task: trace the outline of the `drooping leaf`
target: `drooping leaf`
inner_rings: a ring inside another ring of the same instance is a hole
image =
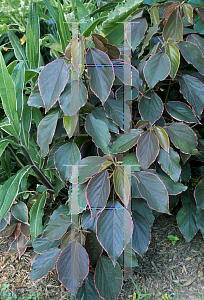
[[[69,76],[69,70],[64,59],[60,58],[59,58],[54,61],[46,65],[41,72],[39,76],[38,82],[39,88],[45,107],[45,112],[46,112],[55,104],[65,87],[67,83]]]
[[[170,144],[168,136],[166,132],[162,127],[158,126],[155,127],[155,132],[157,137],[159,141],[160,146],[166,151],[169,152],[169,146]]]
[[[158,162],[159,162],[162,168],[171,178],[173,180],[176,182],[177,182],[180,176],[181,170],[180,163],[179,165],[180,159],[180,158],[177,152],[172,149],[174,148],[170,147],[169,152],[168,154],[165,150],[161,149],[160,150],[158,158]]]
[[[187,74],[181,76],[180,81],[181,88],[180,91],[183,95],[186,100],[191,104],[195,111],[198,117],[201,118],[202,110],[203,112],[204,100],[204,84],[198,79],[194,77]]]
[[[139,110],[143,120],[147,120],[151,122],[151,124],[155,123],[161,116],[163,112],[163,104],[159,96],[154,92],[150,93],[150,92],[146,94],[145,97],[142,97],[139,102]]]
[[[137,18],[132,20],[128,23],[126,27],[126,34],[127,40],[130,46],[133,50],[134,51],[136,47],[140,44],[148,27],[147,22],[145,18]]]
[[[108,178],[108,171],[104,170],[92,177],[87,186],[86,194],[89,206],[91,210],[91,216],[93,217],[98,213],[105,208],[109,196],[110,190],[110,182]]]
[[[98,291],[100,296],[104,299],[118,300],[117,299],[119,294],[121,290],[122,282],[122,273],[118,263],[114,266],[111,259],[103,255],[101,255],[97,264],[95,272],[95,285]]]
[[[0,93],[1,99],[3,106],[3,108],[16,135],[17,136],[18,136],[20,128],[18,114],[16,110],[16,94],[14,84],[12,79],[8,72],[8,71],[2,54],[0,50]]]
[[[184,58],[188,63],[193,65],[200,73],[204,75],[204,62],[203,55],[200,49],[194,44],[190,42],[182,41],[178,43],[179,48]]]
[[[184,185],[179,182],[175,182],[169,177],[165,175],[157,174],[156,174],[162,181],[164,184],[167,190],[169,195],[177,195],[187,190],[187,186]]]
[[[89,260],[88,255],[86,251],[82,245],[77,241],[75,241],[71,243],[65,248],[64,248],[59,257],[56,268],[58,274],[58,278],[60,282],[64,285],[69,292],[75,296],[76,296],[78,287],[82,284],[83,280],[87,277],[89,270]]]
[[[85,128],[89,135],[91,135],[93,139],[93,141],[96,145],[97,147],[101,148],[101,149],[103,152],[108,154],[108,146],[110,139],[110,135],[109,131],[105,122],[98,119],[95,119],[92,114],[88,114],[86,118]]]
[[[98,239],[103,247],[109,255],[113,262],[114,267],[116,265],[116,261],[118,257],[130,239],[132,233],[131,224],[131,219],[130,215],[126,209],[118,202],[115,203],[109,202],[105,210],[99,215],[97,222],[97,235]],[[119,232],[123,232],[123,234],[119,234]]]
[[[183,24],[182,22],[179,8],[176,9],[175,8],[169,17],[166,23],[163,31],[163,35],[164,41],[167,41],[169,37],[170,38],[174,40],[176,42],[183,40]]]
[[[134,209],[132,213],[133,224],[134,224],[132,240],[132,246],[135,251],[142,257],[147,250],[150,242],[150,227],[146,219],[136,211]]]
[[[1,221],[7,212],[10,208],[17,195],[19,188],[19,186],[23,177],[28,171],[30,168],[30,166],[25,166],[25,167],[19,170],[16,174],[11,177],[1,186],[0,193],[0,223]]]
[[[46,156],[48,153],[49,149],[49,145],[51,142],[53,138],[53,136],[55,132],[56,127],[59,113],[53,112],[43,118],[40,123],[38,127],[38,134],[37,141],[41,149],[41,153],[42,157]]]
[[[188,123],[199,123],[199,122],[192,110],[189,106],[184,103],[176,101],[171,101],[166,103],[166,109],[169,114],[175,119],[180,121],[184,121]]]
[[[16,219],[24,223],[28,223],[28,210],[27,206],[24,202],[20,201],[18,203],[13,205],[11,209],[12,213],[12,214],[15,218]]]
[[[43,253],[36,257],[36,258],[32,266],[32,269],[30,275],[30,279],[31,281],[35,281],[47,275],[47,273],[55,267],[55,264],[59,255],[60,251],[60,249],[58,248],[52,248],[43,252]]]
[[[148,169],[148,168],[155,160],[159,152],[159,142],[154,132],[150,130],[149,130],[147,131],[146,131],[139,137],[136,152],[137,157],[141,167],[143,168],[141,169]]]
[[[130,196],[130,187],[128,178],[127,174],[122,166],[118,166],[118,164],[115,168],[113,175],[113,177],[114,187],[117,194],[126,207],[128,206],[128,204]]]
[[[180,53],[177,47],[171,43],[168,43],[166,47],[166,53],[168,56],[170,60],[171,65],[170,76],[171,76],[173,80],[174,79],[178,70],[180,63]]]
[[[89,256],[90,264],[92,267],[93,268],[95,269],[97,263],[100,255],[102,253],[102,249],[103,249],[98,240],[95,232],[89,229],[89,231],[86,236],[85,247],[86,250]]]
[[[105,122],[109,130],[115,132],[117,134],[119,133],[118,128],[118,127],[113,121],[113,120],[106,117],[105,111],[103,107],[97,107],[92,110],[92,113],[95,119],[99,119]]]
[[[157,82],[165,79],[169,74],[171,66],[170,65],[170,60],[166,53],[160,52],[156,54],[150,57],[151,58],[147,61],[143,70],[145,78],[147,82],[150,89],[154,87]]]
[[[196,200],[197,208],[198,209],[204,209],[204,180],[202,179],[197,185],[194,191],[194,196]]]
[[[80,286],[77,292],[76,299],[79,300],[83,299],[84,300],[90,300],[92,299],[97,300],[101,300],[101,298],[99,296],[97,289],[96,289],[93,276],[89,273],[87,277],[85,279],[81,287]]]
[[[128,132],[123,134],[118,135],[118,136],[114,142],[112,147],[110,151],[112,153],[125,152],[133,147],[137,142],[139,137],[143,132],[143,130],[141,129],[133,129]]]
[[[150,172],[139,171],[141,172],[135,172],[136,177],[138,178],[137,183],[139,191],[142,197],[147,200],[149,207],[159,212],[169,213],[168,207],[168,203],[169,199],[168,194],[166,188],[164,184],[157,175],[149,173]]]
[[[198,228],[196,225],[196,208],[195,204],[189,203],[185,203],[179,211],[177,215],[177,222],[180,230],[183,235],[187,243],[191,240],[198,230]]]
[[[148,205],[146,200],[142,198],[132,198],[132,210],[136,211],[147,220],[150,226],[152,226],[155,218],[152,212],[152,210]]]
[[[72,82],[67,83],[67,84],[59,99],[60,106],[66,116],[71,116],[75,115],[80,108],[85,105],[86,102],[88,97],[88,93],[86,88],[83,82],[81,81],[75,80],[70,81]]]
[[[81,158],[80,152],[76,144],[74,143],[69,142],[64,145],[63,145],[55,152],[54,156],[54,160],[55,166],[59,173],[62,180],[65,181],[70,177],[72,170],[73,166],[74,166],[79,163],[79,162]]]
[[[114,75],[112,63],[107,55],[103,52],[97,49],[93,48],[89,48],[89,49],[86,54],[86,63],[88,71],[88,76],[90,79],[90,87],[91,89],[101,101],[104,104],[108,97],[110,93],[111,88],[113,84],[114,79]]]
[[[187,154],[198,154],[198,152],[196,148],[197,144],[196,135],[191,128],[184,124],[180,123],[171,123],[170,125],[165,128],[170,137],[171,140],[175,147],[180,149],[183,152]]]
[[[109,99],[105,102],[104,106],[107,113],[108,117],[112,118],[115,123],[119,126],[120,126],[121,130],[128,130],[130,126],[131,117],[129,108],[126,104],[119,100],[113,99]]]
[[[37,201],[35,202],[31,208],[30,213],[30,227],[31,239],[34,240],[36,236],[38,236],[43,230],[42,220],[44,213],[44,208],[46,200],[47,194],[45,193],[44,192],[41,196],[37,197]]]
[[[77,125],[78,121],[78,115],[76,112],[76,114],[72,116],[68,116],[64,115],[63,120],[64,127],[68,135],[69,139],[72,137]]]
[[[48,225],[45,229],[43,233],[43,237],[47,237],[48,239],[52,241],[55,240],[59,240],[66,232],[68,228],[72,223],[71,220],[71,216],[61,214],[59,215],[58,215],[56,219],[50,221]]]

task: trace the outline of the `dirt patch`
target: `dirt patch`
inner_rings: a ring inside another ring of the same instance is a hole
[[[143,292],[145,287],[147,292],[153,294],[147,298],[150,300],[156,300],[161,299],[158,295],[159,292],[163,294],[167,293],[169,295],[174,296],[174,292],[178,291],[179,299],[196,300],[201,299],[195,294],[197,293],[200,295],[204,294],[204,244],[202,236],[199,231],[190,243],[186,243],[177,226],[176,220],[175,216],[161,215],[155,221],[152,230],[152,236],[149,248],[143,258],[138,256],[139,267],[132,268],[132,276],[137,286],[140,286],[140,291]],[[22,297],[26,294],[36,292],[41,286],[43,299],[52,299],[56,300],[63,299],[70,299],[67,292],[57,279],[57,275],[55,270],[49,272],[47,276],[35,283],[31,283],[29,279],[30,267],[30,260],[33,253],[31,249],[27,250],[19,262],[17,254],[10,256],[4,256],[12,239],[0,239],[0,284],[9,282],[11,291]],[[129,277],[129,272],[124,273],[124,283],[122,291],[118,299],[121,300],[127,300],[131,298],[135,289],[133,284]],[[179,236],[179,241],[173,246],[167,236],[171,234]]]

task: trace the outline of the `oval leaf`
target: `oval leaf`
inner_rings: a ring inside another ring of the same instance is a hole
[[[27,206],[24,202],[20,201],[18,203],[13,205],[11,210],[14,217],[16,219],[24,223],[28,223],[28,210]]]
[[[169,152],[169,146],[170,144],[169,139],[167,134],[163,128],[159,126],[156,126],[155,128],[155,132],[157,137],[159,141],[160,146],[166,151]]]
[[[166,103],[166,109],[169,114],[175,119],[179,120],[180,121],[184,121],[188,123],[199,123],[199,122],[192,110],[189,106],[184,103],[176,101],[171,101]]]
[[[179,67],[180,63],[180,53],[177,47],[171,43],[168,43],[166,47],[166,53],[168,56],[170,60],[171,65],[170,76],[171,76],[173,80],[174,79]]]
[[[170,176],[173,181],[177,182],[179,179],[181,171],[181,168],[179,163],[180,161],[180,157],[177,152],[173,150],[174,149],[170,147],[170,150],[168,154],[165,150],[161,149],[160,150],[158,158],[158,161],[160,164],[165,173],[166,173]]]
[[[134,209],[132,212],[133,225],[134,224],[132,240],[132,246],[135,251],[141,256],[143,256],[146,251],[147,251],[151,236],[150,231],[150,227],[146,219],[136,211]]]
[[[126,34],[127,40],[130,46],[134,50],[141,42],[144,37],[145,31],[146,31],[148,26],[145,18],[137,18],[132,20],[128,23],[126,27]]]
[[[145,95],[147,97],[142,97],[139,102],[139,109],[141,116],[143,120],[147,120],[151,122],[151,124],[155,123],[161,116],[163,112],[163,103],[160,98],[157,94],[153,92],[154,93],[149,93]]]
[[[139,137],[143,132],[143,130],[141,129],[132,129],[131,131],[126,133],[122,134],[119,135],[114,142],[112,147],[110,151],[112,153],[125,152],[133,147],[137,142]]]
[[[128,206],[129,199],[130,195],[130,187],[128,177],[123,167],[117,165],[115,168],[113,175],[113,177],[114,187],[117,194],[123,202],[126,207]]]

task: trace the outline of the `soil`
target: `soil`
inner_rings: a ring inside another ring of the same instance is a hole
[[[177,291],[179,299],[194,300],[199,300],[204,293],[204,244],[203,237],[199,231],[190,243],[186,243],[184,238],[180,232],[176,222],[176,216],[162,215],[155,220],[152,230],[152,236],[150,245],[148,250],[142,258],[137,255],[139,266],[125,271],[124,276],[124,285],[118,300],[125,300],[131,299],[135,289],[129,275],[131,275],[143,295],[145,287],[147,293],[151,293],[147,300],[157,300],[162,299],[158,294],[166,294],[171,296],[173,300]],[[62,300],[60,299],[70,299],[66,290],[57,280],[57,275],[55,270],[49,272],[47,276],[35,283],[31,283],[29,279],[30,267],[30,262],[33,252],[29,247],[19,262],[17,254],[9,256],[4,256],[12,239],[8,238],[6,239],[0,239],[0,285],[3,283],[9,283],[11,292],[16,293],[20,297],[37,292],[40,286],[42,290],[41,295],[44,299]],[[174,246],[167,237],[169,234],[180,237]]]

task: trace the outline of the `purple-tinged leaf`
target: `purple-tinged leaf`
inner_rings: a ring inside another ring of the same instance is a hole
[[[7,225],[7,221],[3,218],[0,223],[0,231],[4,230],[5,229]],[[1,236],[1,232],[0,234]]]
[[[50,241],[48,238],[40,237],[42,238],[38,238],[34,239],[32,246],[33,246],[35,252],[37,253],[41,253],[46,250],[51,248],[55,248],[58,247],[61,241],[61,240]]]
[[[67,83],[67,84],[59,99],[60,106],[66,116],[71,116],[75,115],[80,108],[84,106],[88,98],[88,93],[86,88],[83,82],[81,81],[75,80],[70,81],[72,82]]]
[[[97,218],[98,216],[95,217],[91,219],[91,212],[88,210],[87,210],[83,213],[82,218],[82,228],[86,230],[86,229],[90,229],[94,231],[95,233],[96,231],[96,224]]]
[[[168,195],[167,190],[164,184],[158,176],[154,174],[152,174],[148,172],[141,171],[139,172],[135,172],[136,177],[138,178],[137,183],[139,191],[142,197],[147,200],[149,207],[159,212],[168,213],[169,213],[168,205],[169,199]]]
[[[89,260],[88,255],[86,251],[82,245],[77,241],[75,241],[71,243],[61,252],[57,262],[56,268],[58,275],[58,279],[72,295],[76,296],[78,287],[82,284],[83,280],[87,277],[89,270]]]
[[[20,201],[18,203],[13,205],[11,209],[12,215],[13,215],[15,219],[24,223],[28,223],[28,210],[27,206],[24,202]]]
[[[187,243],[190,242],[194,235],[197,233],[198,229],[197,225],[196,224],[196,208],[195,204],[189,203],[185,203],[179,211],[177,215],[177,221],[179,228],[185,239]]]
[[[194,191],[194,196],[196,200],[197,208],[198,209],[204,209],[204,179],[202,179],[197,185]]]
[[[51,113],[43,118],[40,123],[38,127],[38,132],[37,141],[41,149],[41,153],[42,157],[46,156],[48,153],[49,149],[49,145],[52,141],[55,131],[58,119],[58,114],[60,113],[53,112],[55,113]]]
[[[163,35],[164,41],[166,41],[170,38],[174,40],[176,42],[183,40],[183,24],[181,19],[179,7],[178,9],[173,10],[166,23],[163,31]]]
[[[79,163],[81,156],[80,152],[76,144],[74,143],[68,142],[60,147],[55,153],[54,156],[54,160],[55,166],[61,178],[64,182],[68,180],[71,174],[73,166]]]
[[[110,190],[110,182],[108,177],[108,173],[105,169],[99,173],[93,176],[89,182],[87,186],[86,193],[87,200],[90,208],[91,210],[91,217],[93,217],[105,208],[109,196]]]
[[[155,218],[152,212],[152,210],[148,205],[146,200],[142,198],[132,198],[132,210],[136,211],[142,216],[146,219],[150,226],[150,228],[153,224]]]
[[[204,57],[201,51],[198,47],[198,46],[190,42],[182,41],[178,43],[178,46],[184,58],[188,63],[193,65],[203,76],[204,74]]]
[[[10,236],[14,231],[16,227],[16,223],[11,223],[11,224],[6,226],[3,230],[0,231],[0,236],[1,238],[5,237],[5,238]]]
[[[97,49],[93,48],[89,48],[89,49],[86,54],[86,63],[88,71],[88,76],[90,79],[90,87],[91,89],[94,93],[101,101],[104,104],[108,97],[110,93],[114,80],[114,74],[113,67],[112,63],[107,54]]]
[[[69,70],[65,61],[63,58],[59,58],[54,61],[46,65],[41,72],[38,79],[38,83],[41,96],[43,100],[45,108],[45,112],[46,112],[55,104],[66,85],[69,77]]]
[[[122,166],[117,165],[115,168],[113,175],[113,177],[114,187],[117,194],[126,207],[128,206],[130,195],[130,187],[128,178],[127,174]]]
[[[196,117],[192,110],[189,106],[182,102],[175,101],[171,101],[166,103],[166,109],[169,114],[175,119],[179,121],[184,121],[188,123],[200,123]]]
[[[80,286],[77,292],[76,299],[77,300],[82,300],[80,299],[87,300],[93,300],[91,299],[97,300],[101,300],[101,296],[100,298],[97,290],[98,289],[96,289],[93,276],[89,273],[87,277],[85,279],[81,287]]]
[[[47,273],[55,267],[55,264],[59,255],[60,251],[60,249],[58,248],[53,248],[49,249],[38,256],[36,258],[32,266],[32,269],[30,275],[30,280],[32,281],[36,281],[47,275]]]
[[[109,255],[112,261],[114,266],[116,265],[116,260],[120,255],[126,245],[129,241],[131,237],[132,233],[132,222],[131,217],[128,211],[117,201],[115,204],[112,202],[108,203],[106,209],[102,212],[98,218],[97,223],[97,236],[100,243]]]
[[[129,44],[133,51],[135,50],[135,49],[141,42],[144,38],[145,33],[148,27],[147,22],[145,18],[137,18],[132,20],[128,23],[126,27],[126,37]]]
[[[147,120],[151,122],[151,124],[155,123],[161,116],[163,112],[163,102],[162,102],[160,97],[154,92],[150,93],[150,92],[146,94],[145,97],[142,97],[139,102],[139,110],[143,120]]]
[[[163,80],[169,75],[171,66],[170,65],[170,60],[166,53],[160,52],[156,54],[150,57],[150,58],[146,63],[143,70],[144,75],[150,89],[154,87],[158,81],[162,81]]]
[[[104,107],[97,107],[92,110],[92,113],[95,119],[99,119],[105,122],[109,130],[115,132],[117,134],[119,133],[118,126],[114,123],[112,119],[107,118],[105,112]]]
[[[107,126],[105,122],[98,119],[93,118],[93,114],[88,114],[86,118],[85,128],[89,135],[91,135],[93,139],[93,141],[96,145],[97,147],[101,148],[101,149],[104,153],[108,154],[108,145],[110,141],[110,134]]]
[[[119,295],[122,288],[123,281],[122,278],[122,272],[120,268],[118,263],[114,266],[111,259],[110,259],[103,255],[101,255],[99,259],[98,263],[96,267],[94,281],[95,279],[95,285],[98,291],[100,296],[102,299],[106,299],[117,300]]]
[[[50,220],[49,224],[48,224],[43,233],[43,237],[47,237],[50,241],[59,240],[66,232],[68,228],[72,223],[71,220],[71,216],[63,215],[60,214],[55,220]]]
[[[155,129],[155,133],[159,141],[160,146],[166,151],[169,152],[169,148],[170,144],[169,138],[166,132],[162,127],[158,126],[156,126]]]
[[[132,213],[133,224],[134,224],[132,240],[132,246],[134,250],[135,251],[141,256],[143,256],[147,250],[149,245],[151,236],[149,223],[147,221],[144,217],[137,212],[138,211],[133,210]]]
[[[155,160],[159,152],[159,142],[154,132],[150,130],[148,130],[143,133],[138,140],[138,146],[137,144],[136,154],[141,167],[143,168],[141,169],[148,169],[148,168]]]
[[[186,125],[181,123],[171,123],[170,125],[166,125],[165,129],[170,137],[171,140],[175,147],[180,149],[183,152],[187,154],[198,154],[198,150],[196,149],[197,145],[197,139],[196,135],[192,129]]]
[[[98,241],[97,237],[95,232],[89,229],[89,231],[86,236],[85,247],[86,250],[89,256],[90,264],[93,269],[95,269],[97,263],[100,255],[101,255],[103,249],[99,242]]]
[[[133,129],[128,132],[123,134],[118,135],[115,141],[114,142],[112,147],[110,151],[112,153],[125,152],[133,147],[137,142],[139,137],[143,132],[143,130],[141,129]]]
[[[161,167],[165,173],[166,173],[170,176],[172,180],[176,182],[178,181],[180,176],[181,170],[180,163],[179,165],[180,159],[179,154],[170,147],[170,150],[168,154],[165,150],[161,149],[160,150],[158,158],[158,161],[161,166]]]
[[[195,111],[195,112],[200,119],[203,110],[204,102],[204,85],[200,80],[195,77],[185,74],[180,79],[180,84],[181,88],[180,91],[183,95],[186,100],[191,104]]]

